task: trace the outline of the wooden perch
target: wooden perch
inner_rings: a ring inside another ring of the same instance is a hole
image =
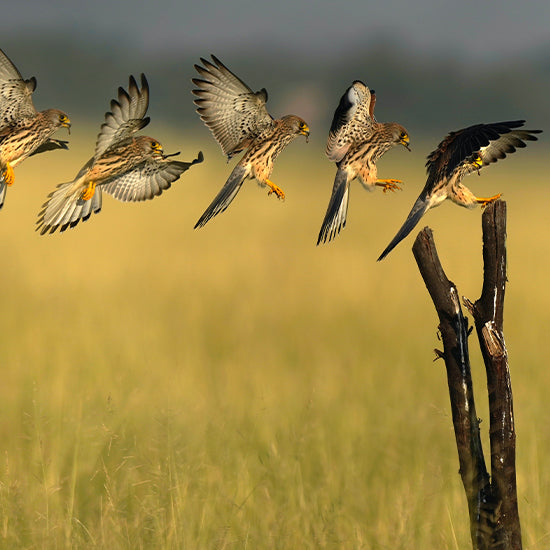
[[[431,229],[425,228],[418,236],[413,247],[413,252],[421,274],[435,306],[439,319],[439,327],[444,349],[442,356],[445,361],[453,422],[460,466],[460,473],[468,503],[471,534],[473,546],[476,550],[489,549],[487,533],[491,532],[491,494],[490,479],[485,464],[480,436],[479,425],[475,407],[468,349],[468,321],[463,315],[457,290],[454,284],[446,277],[438,257]]]
[[[431,230],[426,228],[420,232],[413,246],[413,252],[421,274],[437,311],[444,350],[441,354],[445,362],[461,476],[468,502],[472,543],[475,550],[497,549],[502,550],[521,550],[521,532],[517,507],[515,467],[515,436],[513,418],[512,396],[505,342],[502,330],[504,293],[506,280],[506,204],[500,200],[486,208],[483,214],[483,236],[484,280],[481,298],[474,303],[464,301],[473,316],[486,368],[490,411],[491,479],[486,469],[475,407],[468,349],[468,320],[463,316],[456,287],[446,276],[439,260]]]
[[[521,532],[517,501],[515,451],[516,442],[513,411],[513,402],[507,351],[503,331],[503,317],[507,259],[506,254],[506,202],[498,201],[485,209],[482,219],[483,239],[484,279],[481,297],[473,304],[468,301],[464,301],[473,316],[487,375],[487,385],[489,398],[492,492],[494,501],[499,504],[495,512],[495,538],[501,549],[522,549]]]

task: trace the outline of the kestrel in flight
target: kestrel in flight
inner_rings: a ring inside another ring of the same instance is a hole
[[[331,240],[345,227],[348,207],[350,184],[357,177],[364,188],[371,191],[377,186],[381,186],[385,192],[399,190],[400,179],[378,179],[376,162],[389,150],[397,145],[402,145],[410,150],[408,132],[404,127],[396,123],[378,123],[374,116],[374,108],[376,100],[375,92],[360,81],[355,81],[344,93],[335,112],[329,134],[326,150],[327,157],[336,163],[337,167],[331,198],[318,237],[317,244]]]
[[[477,197],[461,182],[464,177],[474,172],[479,173],[481,168],[506,157],[517,149],[526,147],[525,141],[537,141],[536,135],[542,130],[523,130],[517,129],[524,125],[524,120],[474,125],[451,133],[439,144],[437,149],[428,155],[426,165],[428,177],[424,188],[414,204],[402,227],[378,259],[380,262],[402,240],[412,231],[426,211],[441,204],[446,198],[461,206],[472,209],[479,204],[483,207],[499,198],[501,194],[486,198]]]
[[[275,193],[278,198],[284,199],[284,192],[270,180],[275,159],[288,144],[300,135],[309,136],[309,127],[299,116],[287,115],[279,119],[274,119],[268,112],[265,105],[268,97],[265,88],[255,93],[212,54],[212,61],[201,58],[203,66],[194,65],[201,78],[193,78],[193,82],[198,88],[192,91],[197,97],[194,102],[201,118],[211,131],[229,160],[238,153],[246,151],[231,173],[225,184],[196,224],[195,228],[202,227],[212,218],[226,209],[234,198],[247,178],[255,178],[261,187],[270,187],[269,194]]]
[[[11,186],[15,181],[13,168],[31,155],[58,148],[68,149],[65,141],[50,138],[59,127],[71,128],[68,116],[60,110],[53,109],[37,112],[32,101],[32,94],[36,88],[36,81],[34,77],[24,80],[19,71],[2,50],[0,50],[0,209],[4,203],[7,186]]]
[[[128,93],[121,86],[118,91],[118,100],[111,100],[111,111],[107,112],[96,143],[95,154],[78,173],[72,182],[60,184],[50,195],[39,215],[36,230],[42,234],[55,232],[58,228],[62,231],[88,219],[92,213],[97,213],[101,210],[102,200],[102,190],[120,201],[143,201],[159,195],[193,165],[203,161],[203,155],[200,151],[197,158],[191,162],[181,162],[169,158],[179,154],[164,155],[161,143],[150,137],[133,135],[149,123],[149,117],[145,117],[149,101],[149,88],[145,76],[141,74],[141,90],[132,75],[129,80]]]

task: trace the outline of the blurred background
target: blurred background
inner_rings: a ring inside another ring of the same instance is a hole
[[[75,4],[69,1],[58,0],[45,4],[38,0],[10,5],[9,15],[0,22],[2,47],[26,77],[36,75],[39,87],[35,99],[39,107],[54,105],[62,107],[78,122],[82,116],[100,122],[106,103],[118,85],[125,84],[129,74],[147,73],[152,92],[151,113],[154,120],[187,131],[200,124],[194,114],[191,94],[194,63],[213,52],[255,90],[266,87],[270,95],[269,108],[276,117],[293,111],[308,120],[313,130],[312,138],[323,140],[339,97],[351,81],[359,78],[378,92],[378,119],[400,121],[414,137],[429,137],[434,144],[447,131],[478,122],[522,118],[545,129],[550,119],[548,100],[550,88],[550,6],[543,0],[532,0],[519,4],[511,0],[460,3],[422,0],[413,4],[392,0],[381,2],[348,1],[344,2],[282,0],[270,3],[237,0],[229,3],[219,0],[194,3],[172,1],[148,2],[125,0]]]
[[[70,149],[34,156],[18,166],[0,216],[1,297],[0,301],[0,546],[7,548],[443,548],[467,548],[470,544],[467,508],[459,474],[443,363],[433,361],[438,346],[437,318],[410,251],[416,230],[380,264],[375,260],[399,228],[425,181],[424,159],[447,132],[480,122],[526,118],[528,128],[545,130],[539,141],[464,181],[480,197],[502,192],[508,207],[508,279],[505,310],[505,334],[510,357],[518,439],[518,490],[525,549],[550,547],[550,440],[547,398],[550,376],[544,350],[550,321],[548,204],[550,199],[547,174],[550,82],[550,5],[547,1],[405,2],[204,1],[199,3],[122,1],[12,3],[0,19],[0,45],[26,78],[36,76],[35,106],[63,108],[71,117]],[[202,149],[206,162],[193,167],[162,196],[141,204],[122,204],[104,195],[103,212],[62,235],[40,236],[32,230],[40,207],[58,182],[70,181],[92,153],[100,125],[117,88],[142,71],[149,77],[151,125],[144,131],[189,161]],[[218,56],[254,90],[266,87],[273,116],[294,113],[308,120],[312,133],[309,144],[298,138],[278,157],[272,179],[287,193],[284,204],[248,181],[227,211],[196,232],[193,227],[232,169],[193,109],[193,64],[212,53]],[[412,153],[396,147],[379,162],[379,177],[404,180],[403,192],[370,194],[353,182],[347,226],[332,244],[315,246],[336,170],[323,154],[332,114],[345,88],[358,78],[377,91],[377,119],[398,121],[410,130]],[[481,209],[467,211],[449,203],[427,213],[419,227],[432,226],[442,264],[462,295],[474,301],[482,291]],[[483,366],[474,334],[470,340],[477,409],[488,460],[488,413]]]

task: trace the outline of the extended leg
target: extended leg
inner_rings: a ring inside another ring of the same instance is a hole
[[[81,198],[86,201],[91,199],[93,196],[95,192],[96,183],[92,181],[93,182],[89,182],[88,186],[86,188],[82,193]]]
[[[284,200],[285,196],[285,194],[282,190],[281,188],[280,188],[272,182],[266,178],[265,182],[270,188],[270,192],[269,190],[268,195],[270,195],[274,192],[278,198]]]
[[[375,185],[383,187],[383,192],[391,191],[393,192],[397,190],[401,190],[402,188],[396,184],[403,183],[401,180],[393,179],[376,179]]]
[[[11,186],[14,182],[15,178],[13,169],[10,163],[8,162],[7,161],[5,170],[3,176],[4,181],[6,185]]]
[[[501,193],[489,198],[484,198],[476,197],[475,199],[477,203],[481,204],[481,207],[484,208],[489,204],[497,200],[501,197]]]

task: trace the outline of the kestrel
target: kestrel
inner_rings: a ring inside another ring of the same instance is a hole
[[[374,116],[374,108],[376,100],[375,92],[360,81],[355,81],[344,93],[335,112],[329,134],[326,150],[327,157],[336,163],[337,170],[329,203],[318,237],[317,244],[331,240],[345,227],[348,207],[350,184],[357,177],[364,188],[371,191],[377,186],[382,187],[384,192],[400,189],[398,185],[402,181],[394,179],[378,179],[376,163],[380,157],[396,145],[402,145],[410,150],[408,132],[404,127],[396,123],[378,123]]]
[[[486,198],[477,197],[466,187],[461,182],[464,177],[474,172],[479,173],[481,168],[506,157],[517,149],[526,147],[525,141],[536,141],[537,137],[533,134],[541,133],[541,130],[517,130],[525,124],[524,120],[474,125],[451,133],[439,144],[437,149],[428,155],[426,165],[428,177],[424,188],[414,204],[402,227],[378,259],[380,262],[402,240],[412,231],[426,211],[441,204],[447,198],[462,207],[473,208],[479,204],[483,207],[499,198],[501,194]]]
[[[15,181],[13,168],[31,155],[58,148],[68,149],[67,142],[50,138],[58,128],[63,127],[70,129],[70,122],[68,116],[60,110],[53,109],[37,112],[32,101],[32,94],[36,88],[36,81],[35,76],[25,81],[18,70],[2,50],[0,50],[0,209],[4,203],[7,186],[11,186]]]
[[[256,179],[260,186],[270,188],[268,195],[274,193],[278,198],[284,199],[284,192],[269,179],[272,172],[275,159],[288,144],[300,135],[309,136],[309,127],[299,116],[287,115],[275,120],[268,112],[265,105],[268,97],[266,89],[254,92],[218,59],[212,55],[212,61],[201,58],[203,66],[194,65],[201,78],[196,78],[191,81],[199,88],[192,91],[198,97],[194,102],[197,107],[197,111],[218,142],[229,161],[235,154],[246,151],[231,173],[225,184],[196,224],[195,228],[204,226],[209,220],[226,209],[234,198],[247,178]]]
[[[203,155],[200,151],[197,158],[191,162],[179,162],[169,158],[179,154],[164,155],[161,143],[150,137],[133,135],[149,124],[150,118],[145,116],[149,101],[149,88],[145,75],[141,74],[141,90],[131,75],[127,93],[121,86],[118,90],[118,100],[111,100],[111,111],[107,112],[96,143],[95,154],[83,167],[72,182],[60,184],[55,191],[50,194],[39,215],[36,230],[43,234],[48,232],[53,233],[58,228],[62,231],[88,219],[92,213],[97,213],[101,210],[102,200],[102,190],[120,201],[143,201],[159,195],[193,165],[203,161]]]

